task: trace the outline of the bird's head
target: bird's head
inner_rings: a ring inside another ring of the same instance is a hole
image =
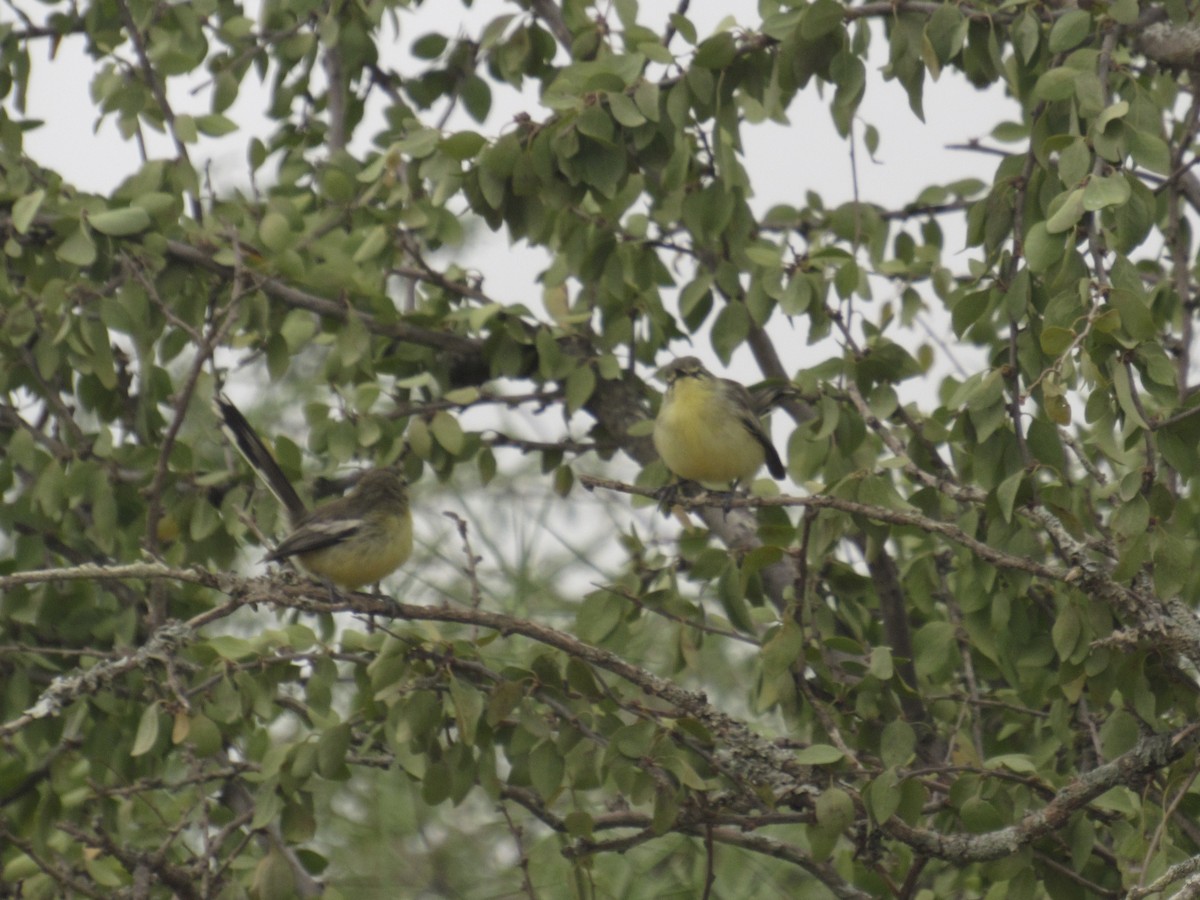
[[[407,480],[399,470],[393,467],[381,467],[368,470],[360,477],[354,489],[354,493],[358,495],[366,494],[383,499],[401,499],[407,496]]]
[[[661,374],[665,379],[668,385],[672,385],[682,378],[711,378],[711,375],[698,358],[690,356],[677,359],[663,367]]]

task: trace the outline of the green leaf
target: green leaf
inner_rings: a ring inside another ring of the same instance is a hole
[[[1067,241],[1066,234],[1050,234],[1046,222],[1037,222],[1031,226],[1025,240],[1025,257],[1030,271],[1035,274],[1042,274],[1062,263]]]
[[[130,754],[134,757],[142,756],[154,748],[159,735],[160,721],[160,713],[157,703],[151,703],[144,709],[139,722]]]
[[[1130,713],[1122,709],[1117,709],[1111,713],[1106,721],[1101,725],[1099,733],[1101,750],[1106,761],[1110,761],[1136,747],[1140,734],[1140,729],[1136,718]]]
[[[718,70],[723,69],[731,63],[737,54],[737,46],[732,35],[727,32],[722,32],[701,42],[697,49],[694,59],[694,64],[703,68]]]
[[[951,320],[952,328],[956,336],[960,337],[984,315],[990,303],[991,295],[986,291],[976,291],[960,296],[954,304],[951,311]]]
[[[389,243],[391,231],[383,226],[376,226],[369,230],[352,257],[353,263],[360,264],[375,258]]]
[[[585,812],[581,810],[576,810],[565,815],[562,822],[566,828],[566,832],[574,838],[590,838],[595,830],[595,820]]]
[[[779,267],[782,261],[783,248],[773,243],[764,240],[760,240],[747,246],[745,250],[747,258],[756,265],[766,267]]]
[[[900,719],[895,719],[884,726],[880,742],[880,752],[885,766],[894,767],[905,765],[911,760],[914,754],[916,745],[916,735],[912,726]]]
[[[205,646],[210,649],[218,656],[223,659],[235,662],[249,657],[255,653],[255,647],[247,640],[230,635],[216,635],[205,642]]]
[[[434,416],[430,423],[430,430],[439,444],[452,456],[461,456],[465,445],[465,436],[456,418],[445,410],[439,410]]]
[[[1091,211],[1101,209],[1108,206],[1121,205],[1129,200],[1131,193],[1131,188],[1123,175],[1119,173],[1108,176],[1090,179],[1084,190],[1083,199],[1083,205],[1086,210]]]
[[[1096,843],[1096,830],[1087,816],[1078,816],[1072,821],[1069,831],[1070,837],[1071,865],[1074,872],[1081,873],[1089,861]],[[1133,2],[1135,17],[1137,4]]]
[[[286,900],[297,895],[295,874],[289,861],[284,853],[273,848],[255,866],[251,886],[252,895],[260,900]]]
[[[801,21],[800,28],[801,35],[808,41],[815,41],[823,37],[841,26],[845,15],[845,9],[842,4],[831,0],[816,0],[806,11]]]
[[[1157,135],[1142,131],[1127,129],[1125,133],[1131,155],[1135,162],[1153,172],[1163,175],[1169,175],[1171,167],[1170,156],[1170,151],[1166,142]]]
[[[1052,212],[1045,224],[1045,228],[1048,234],[1056,234],[1066,232],[1073,229],[1085,213],[1084,199],[1085,189],[1077,188],[1061,195],[1052,202],[1050,208]]]
[[[869,674],[882,681],[890,680],[894,674],[894,663],[891,648],[884,646],[872,647],[868,668]]]
[[[950,665],[950,655],[946,650],[956,646],[955,628],[951,623],[943,621],[932,621],[919,628],[913,637],[914,663],[918,674],[932,677]]]
[[[460,738],[465,744],[475,744],[477,726],[484,709],[484,699],[482,694],[472,686],[458,678],[450,678],[450,693],[455,712],[455,719]]]
[[[646,123],[647,119],[632,99],[622,92],[608,92],[607,97],[613,118],[621,125],[628,128],[634,128]]]
[[[579,606],[576,616],[576,625],[580,638],[590,643],[599,644],[606,640],[617,628],[624,616],[626,609],[621,598],[607,591],[598,591],[588,595]]]
[[[352,736],[352,732],[349,723],[343,723],[329,728],[322,733],[317,743],[317,770],[322,777],[331,780],[344,780],[350,777],[350,772],[346,762]]]
[[[961,51],[967,32],[967,20],[958,7],[952,4],[942,4],[935,9],[925,28],[925,33],[930,45],[939,61],[944,64],[949,62]]]
[[[581,409],[593,395],[596,385],[596,379],[595,370],[589,365],[584,364],[573,370],[567,378],[565,388],[565,394],[568,412],[573,413]]]
[[[611,737],[612,748],[625,757],[630,759],[639,760],[649,755],[656,735],[656,730],[652,722],[644,721],[619,728]]]
[[[1007,478],[997,487],[995,495],[1002,515],[1006,522],[1011,522],[1016,498],[1024,479],[1025,474],[1023,470],[1019,470]]]
[[[868,810],[874,822],[879,823],[886,822],[897,811],[901,798],[901,792],[897,789],[899,782],[895,770],[888,767],[867,786],[865,799]]]
[[[1039,771],[1037,764],[1027,754],[1003,754],[990,757],[984,763],[985,768],[991,770],[1002,768],[1024,775],[1036,775]]]
[[[711,339],[713,347],[722,363],[728,364],[734,351],[743,343],[749,334],[751,323],[749,315],[744,304],[735,301],[725,304],[713,324]]]
[[[490,694],[487,705],[486,718],[487,723],[490,727],[494,728],[506,719],[516,708],[524,696],[525,688],[522,682],[514,680],[506,680],[497,683]]]
[[[1191,576],[1196,557],[1196,542],[1189,536],[1185,538],[1165,531],[1158,536],[1153,555],[1154,567],[1153,572],[1155,586],[1159,595],[1165,597],[1177,596],[1184,588]]]
[[[539,372],[545,380],[556,380],[569,374],[575,366],[575,361],[563,352],[554,336],[546,328],[538,331],[535,342],[538,354]]]
[[[579,115],[576,121],[576,126],[579,132],[605,144],[611,144],[613,139],[613,121],[605,110],[598,105],[593,105],[585,108]]]
[[[439,133],[435,128],[414,128],[395,144],[395,149],[406,155],[415,159],[423,159],[431,156],[442,143]]]
[[[239,130],[238,124],[229,118],[219,113],[197,116],[196,125],[199,132],[212,137],[218,137],[233,133]]]
[[[1075,91],[1075,84],[1078,72],[1068,68],[1056,68],[1043,73],[1035,84],[1033,94],[1035,99],[1045,101],[1065,100],[1073,96]]]
[[[1064,185],[1070,188],[1078,186],[1091,170],[1093,161],[1091,151],[1086,141],[1082,138],[1075,138],[1059,155],[1059,175]]]
[[[1005,820],[995,805],[979,797],[971,797],[964,802],[959,811],[964,828],[969,832],[977,834],[984,834],[998,830],[1005,825]]]
[[[670,23],[681,37],[689,44],[694,46],[697,42],[697,33],[694,25],[691,20],[680,14],[672,12],[669,16]]]
[[[85,226],[80,225],[56,248],[55,255],[66,263],[82,267],[90,266],[96,259],[96,247],[88,231]]]
[[[558,792],[565,770],[565,764],[560,754],[550,741],[541,741],[530,754],[529,766],[533,787],[546,800],[552,799]]]
[[[1137,494],[1131,499],[1120,506],[1114,515],[1110,524],[1116,534],[1126,538],[1143,534],[1149,526],[1150,510],[1146,500],[1141,494]]]
[[[1012,281],[1005,295],[1004,309],[1012,320],[1020,320],[1025,314],[1031,295],[1031,281],[1030,272],[1027,267],[1022,267]]]
[[[803,659],[804,645],[804,636],[800,628],[790,619],[786,619],[763,646],[761,651],[764,673],[769,677],[774,677],[788,670],[795,664]]]
[[[832,745],[822,744],[813,744],[796,752],[793,756],[794,762],[803,765],[810,765],[814,766],[829,765],[839,762],[845,757],[842,751]]]
[[[406,442],[409,448],[418,458],[428,460],[432,452],[432,437],[427,423],[422,419],[414,417],[410,419],[406,431]]]
[[[1120,119],[1126,116],[1130,109],[1129,101],[1121,100],[1105,108],[1094,121],[1093,126],[1096,132],[1103,132],[1109,123]]]
[[[736,566],[731,564],[725,566],[718,580],[717,587],[718,596],[726,615],[733,626],[742,632],[750,634],[754,633],[755,626],[746,601],[740,574]]]
[[[196,142],[199,136],[195,119],[192,115],[183,114],[175,116],[174,125],[174,131],[180,141],[186,144],[191,144]]]
[[[442,151],[455,160],[462,161],[474,158],[487,143],[483,136],[473,131],[459,131],[441,141],[439,146]]]
[[[1071,424],[1072,408],[1062,395],[1045,392],[1043,399],[1043,407],[1050,421],[1057,425],[1065,426]]]
[[[660,111],[659,107],[660,93],[659,87],[654,81],[643,80],[634,88],[633,99],[638,109],[648,121],[658,122],[660,118]]]
[[[46,190],[39,188],[19,198],[13,203],[12,212],[12,223],[17,233],[24,235],[28,233],[29,228],[41,207],[46,195]]]
[[[665,784],[656,785],[655,794],[655,800],[651,824],[652,831],[658,835],[666,834],[677,821],[681,805],[678,791]]]
[[[449,40],[445,35],[437,33],[429,33],[418,38],[412,45],[412,53],[416,58],[429,60],[438,58],[448,46]]]
[[[201,758],[206,758],[216,755],[223,748],[223,741],[220,731],[212,720],[203,715],[196,715],[190,721],[188,730],[187,739],[197,756]]]
[[[695,279],[691,281],[680,291],[679,304],[680,314],[691,331],[698,329],[711,310],[712,302],[712,287],[714,279],[712,273],[700,273]]]
[[[1059,658],[1065,662],[1070,660],[1074,654],[1083,631],[1082,623],[1073,605],[1068,604],[1059,611],[1052,628],[1051,635],[1055,650]]]
[[[1075,341],[1075,334],[1069,329],[1056,326],[1046,326],[1040,336],[1039,342],[1043,352],[1050,356],[1057,356],[1065,351]]]
[[[355,178],[341,169],[327,166],[318,174],[318,185],[322,195],[334,204],[350,204],[354,199],[358,188]]]
[[[290,246],[293,240],[292,230],[287,217],[276,211],[268,211],[263,217],[259,225],[259,235],[264,247],[273,252],[279,252]]]
[[[839,831],[844,830],[854,823],[856,816],[853,800],[847,792],[836,786],[823,791],[816,801],[814,807],[817,820],[820,825]]]
[[[189,520],[188,535],[193,540],[202,540],[215,533],[221,524],[219,512],[215,507],[207,503],[197,503],[192,508],[192,514]]]
[[[1014,47],[1020,55],[1021,59],[1027,64],[1032,60],[1037,49],[1041,34],[1041,27],[1037,17],[1027,10],[1016,22],[1012,30]]]
[[[1048,41],[1049,50],[1053,53],[1060,53],[1073,49],[1085,40],[1092,28],[1092,17],[1090,13],[1082,10],[1070,10],[1057,19],[1051,29]]]
[[[490,86],[482,78],[473,75],[464,82],[461,94],[464,107],[475,121],[481,123],[486,119],[491,106],[492,98]]]
[[[1151,311],[1142,297],[1132,291],[1121,289],[1115,289],[1110,292],[1110,300],[1120,316],[1121,325],[1132,338],[1141,341],[1151,340],[1156,337],[1157,331]]]
[[[1139,17],[1140,10],[1138,0],[1116,0],[1108,6],[1108,13],[1115,21],[1122,25],[1133,25]],[[1083,866],[1081,864],[1077,867],[1077,871],[1082,871]]]
[[[1075,84],[1075,95],[1079,114],[1088,117],[1098,117],[1108,105],[1104,87],[1095,71],[1080,69]],[[1115,140],[1119,137],[1122,128],[1109,128],[1106,132],[1092,132],[1092,138],[1098,152],[1115,163],[1120,161],[1121,153],[1110,155],[1106,152],[1100,142],[1102,137]]]
[[[1128,374],[1124,366],[1118,364],[1112,368],[1111,375],[1113,385],[1122,413],[1142,429],[1148,427],[1133,398],[1132,387]]]

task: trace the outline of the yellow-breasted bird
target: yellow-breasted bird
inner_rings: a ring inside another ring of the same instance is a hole
[[[218,395],[215,404],[227,435],[287,510],[292,527],[291,533],[263,559],[269,563],[294,556],[311,574],[350,590],[380,581],[409,559],[413,544],[413,526],[406,481],[397,469],[385,467],[371,469],[362,474],[348,494],[309,510],[262,441],[238,409],[227,399]]]
[[[680,479],[710,484],[729,484],[750,480],[765,462],[771,475],[777,479],[785,477],[786,469],[755,410],[756,405],[749,391],[737,381],[715,377],[696,357],[683,357],[667,365],[664,370],[668,386],[656,419],[653,434],[654,445],[667,468]]]

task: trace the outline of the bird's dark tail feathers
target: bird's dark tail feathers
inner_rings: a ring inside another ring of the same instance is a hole
[[[286,509],[293,523],[299,520],[307,511],[307,506],[296,491],[269,449],[235,405],[225,396],[219,394],[215,397],[214,405],[223,430],[233,444]]]

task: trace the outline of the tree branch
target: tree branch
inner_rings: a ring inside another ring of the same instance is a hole
[[[1059,791],[1045,807],[1029,814],[1018,824],[983,834],[960,833],[943,834],[913,827],[894,816],[880,826],[886,833],[923,854],[957,863],[978,862],[999,859],[1013,854],[1034,841],[1063,827],[1071,816],[1103,793],[1119,785],[1135,785],[1187,754],[1200,743],[1200,725],[1191,724],[1180,730],[1144,738],[1131,750],[1112,761],[1087,772]]]

